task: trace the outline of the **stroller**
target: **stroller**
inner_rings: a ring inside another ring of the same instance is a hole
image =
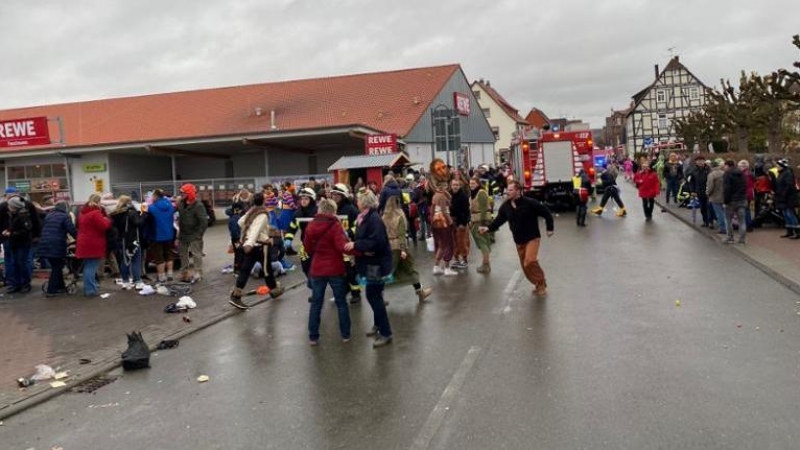
[[[78,281],[81,277],[83,268],[82,261],[75,256],[75,245],[73,244],[68,247],[66,261],[64,268],[66,272],[64,276],[64,281],[66,293],[73,296],[77,291]],[[47,291],[49,279],[42,284],[42,291],[46,293]]]
[[[692,202],[692,198],[689,189],[689,187],[686,181],[682,181],[680,185],[676,196],[679,208],[689,208],[700,207],[698,202],[696,207]]]
[[[766,223],[774,223],[779,227],[783,227],[785,220],[781,211],[774,206],[774,193],[766,193],[756,195],[763,195],[763,196],[758,203],[761,210],[756,211],[752,223],[754,228],[759,228]]]

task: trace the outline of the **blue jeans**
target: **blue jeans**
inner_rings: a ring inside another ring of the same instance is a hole
[[[711,204],[713,208],[716,219],[718,222],[718,228],[721,233],[726,233],[727,231],[725,216],[724,208],[722,203],[712,203]]]
[[[384,284],[383,282],[378,282],[368,281],[366,287],[366,297],[373,311],[374,317],[374,326],[378,328],[380,335],[384,337],[392,337],[392,332],[383,298]]]
[[[14,256],[11,250],[10,244],[7,240],[2,243],[4,253],[5,281],[6,286],[14,286],[18,285],[14,263]]]
[[[132,279],[136,283],[141,282],[141,271],[142,267],[141,262],[141,250],[137,249],[134,255],[129,260],[125,254],[125,249],[118,251],[117,258],[120,265],[120,271],[123,282],[127,282]]]
[[[96,273],[103,258],[83,259],[83,273],[82,277],[84,286],[84,295],[89,296],[93,296],[98,294],[99,288],[96,278]]]
[[[679,187],[679,181],[681,180],[666,178],[666,203],[669,204],[671,198],[677,204],[677,195]]]
[[[11,286],[18,287],[25,287],[30,285],[32,276],[32,249],[30,245],[17,247],[11,247],[10,252],[12,256],[12,261],[11,268],[13,266],[14,280]],[[7,263],[5,267],[10,267]]]
[[[322,308],[324,303],[325,288],[330,284],[334,297],[337,308],[340,332],[342,339],[349,339],[351,335],[350,329],[351,325],[348,304],[347,306],[346,296],[349,289],[345,277],[341,276],[339,277],[316,277],[311,279],[312,289],[312,301],[310,307],[308,323],[309,339],[316,342],[320,337],[319,332]]]
[[[785,221],[785,227],[795,229],[799,227],[798,223],[798,219],[796,214],[794,208],[786,208],[782,210]]]

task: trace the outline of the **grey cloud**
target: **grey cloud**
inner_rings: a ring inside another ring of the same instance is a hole
[[[685,1],[661,2],[629,0],[603,1],[577,0],[549,3],[518,1],[479,2],[414,0],[391,2],[360,0],[325,2],[307,0],[206,2],[184,0],[127,2],[89,1],[31,3],[23,0],[6,0],[0,10],[0,42],[6,44],[0,76],[6,89],[0,99],[0,108],[316,77],[460,62],[470,80],[486,77],[523,115],[534,105],[552,116],[580,117],[598,127],[611,108],[625,108],[632,95],[653,81],[653,64],[666,65],[672,48],[694,74],[711,87],[721,78],[737,79],[741,69],[763,72],[790,65],[800,57],[789,41],[800,29],[795,20],[800,8],[795,0],[775,0],[766,8],[744,0]]]

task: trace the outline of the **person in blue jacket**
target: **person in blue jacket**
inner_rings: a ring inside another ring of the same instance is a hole
[[[159,282],[170,281],[173,279],[173,264],[175,256],[174,246],[175,236],[174,215],[175,209],[171,201],[165,197],[163,191],[156,189],[153,193],[153,203],[147,208],[148,216],[151,221],[150,245],[147,251],[152,252],[153,260],[156,264],[158,280]]]
[[[49,298],[67,292],[63,276],[63,269],[66,263],[67,249],[67,235],[77,238],[77,230],[68,211],[68,204],[64,201],[59,201],[45,217],[39,244],[39,254],[41,258],[46,258],[50,265],[51,269],[45,296]]]

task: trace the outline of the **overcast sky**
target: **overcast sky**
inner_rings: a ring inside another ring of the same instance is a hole
[[[260,0],[215,2],[194,0],[84,1],[3,0],[0,9],[0,109],[126,96],[459,63],[470,81],[484,77],[524,116],[534,105],[550,116],[582,119],[599,128],[611,109],[626,108],[632,95],[653,82],[655,63],[664,68],[672,52],[706,85],[717,86],[721,77],[737,79],[740,70],[767,72],[800,61],[800,52],[791,43],[791,36],[800,33],[800,1],[688,0],[653,1],[621,0],[508,1],[428,0]]]

